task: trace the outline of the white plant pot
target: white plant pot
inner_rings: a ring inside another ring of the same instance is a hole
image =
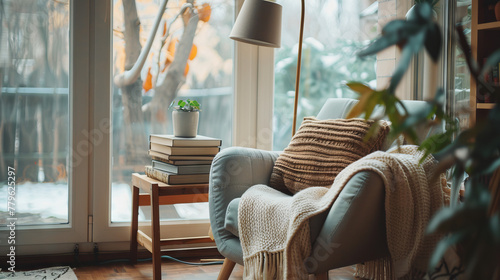
[[[174,136],[179,137],[194,138],[197,134],[199,118],[199,111],[190,112],[180,111],[173,111],[172,114],[173,126]]]

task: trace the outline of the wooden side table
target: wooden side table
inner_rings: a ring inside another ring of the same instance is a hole
[[[137,260],[137,245],[139,244],[143,246],[152,253],[153,273],[153,279],[157,280],[161,279],[161,246],[182,244],[205,243],[214,242],[208,236],[188,238],[161,239],[160,232],[160,223],[159,206],[180,203],[208,202],[208,184],[173,185],[169,185],[143,175],[133,172],[132,177],[133,192],[132,201],[132,214],[131,237],[130,246],[131,260],[134,264]],[[138,229],[138,222],[139,206],[148,206],[151,205],[151,236]],[[144,193],[138,193],[142,189]]]

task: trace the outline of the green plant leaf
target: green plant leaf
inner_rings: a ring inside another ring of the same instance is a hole
[[[375,54],[384,49],[391,46],[404,41],[417,32],[423,28],[417,24],[413,22],[409,22],[404,20],[393,20],[386,24],[382,30],[382,36],[375,40],[374,42],[364,49],[358,52],[357,55],[361,57]]]
[[[389,92],[394,94],[396,89],[407,70],[413,56],[419,52],[423,45],[425,38],[426,33],[424,29],[414,36],[410,37],[401,54],[400,60],[392,76],[389,87]]]
[[[497,159],[490,163],[486,169],[482,169],[484,170],[479,172],[481,173],[479,174],[483,175],[487,175],[492,173],[497,169],[500,167],[500,158],[497,158]]]
[[[484,185],[481,181],[481,176],[475,174],[467,181],[466,188],[466,197],[465,195],[466,200],[464,204],[467,207],[480,208],[484,208],[485,213],[486,212],[490,202],[491,196],[488,190],[488,187]]]
[[[191,104],[191,106],[195,107],[199,107],[201,105],[195,100],[193,100]]]
[[[178,102],[178,106],[182,109],[186,104],[186,102],[182,100],[179,100]]]
[[[415,4],[424,3],[428,3],[432,6],[434,6],[440,1],[438,0],[415,0]]]
[[[452,143],[453,132],[447,131],[446,132],[433,135],[426,138],[421,144],[419,148],[420,150],[424,150],[424,155],[423,155],[421,163],[422,163],[429,154],[434,154],[442,150],[446,147]]]
[[[436,159],[440,160],[448,156],[449,155],[454,155],[456,150],[466,147],[470,144],[471,139],[475,139],[477,134],[477,128],[472,128],[464,130],[456,137],[456,138],[452,143],[441,150],[433,154]]]
[[[472,77],[476,79],[476,81],[482,81],[482,79],[477,79],[479,75],[478,65],[477,65],[476,61],[472,58],[472,54],[471,49],[466,36],[465,36],[463,28],[461,25],[456,25],[455,28],[457,32],[458,37],[457,41],[458,45],[462,51],[463,54],[468,67]]]
[[[388,34],[399,33],[406,28],[407,24],[406,20],[402,19],[396,19],[387,23],[382,29],[382,34],[386,35]]]
[[[397,87],[405,73],[411,61],[412,55],[413,57],[413,52],[411,48],[407,47],[405,47],[402,52],[401,55],[400,60],[391,78],[389,88],[389,92],[390,92],[394,94]]]
[[[455,232],[446,237],[439,241],[430,259],[429,266],[430,269],[434,269],[437,266],[449,247],[457,243],[462,240],[469,234],[470,234],[470,230],[461,230],[456,232]]]
[[[402,110],[406,113],[408,112],[404,104],[394,95],[385,90],[383,95],[382,96],[383,103],[385,107],[385,112],[389,120],[392,124],[392,128],[390,134],[394,136],[398,135],[393,133],[395,127],[398,127],[404,119],[399,110],[398,111],[398,106],[401,106]]]
[[[427,30],[425,42],[425,47],[426,49],[433,61],[437,63],[437,61],[439,58],[440,53],[441,49],[442,41],[441,31],[438,25],[438,24],[433,22],[429,26]]]
[[[495,214],[490,217],[490,226],[491,234],[497,246],[500,246],[500,212],[496,212]]]
[[[168,109],[169,110],[175,107],[175,100],[173,100],[169,106]]]
[[[373,92],[374,90],[369,87],[369,86],[365,84],[360,82],[351,81],[346,83],[346,85],[352,90],[360,94],[365,94]]]
[[[425,2],[418,3],[416,4],[412,7],[407,15],[407,20],[410,21],[416,22],[420,24],[426,24],[430,22],[432,22],[433,13],[431,4],[427,1],[423,1]]]
[[[404,116],[402,120],[399,124],[393,125],[391,132],[394,135],[404,134],[407,140],[414,144],[418,144],[418,136],[415,129],[418,125],[424,125],[434,114],[435,110],[435,106],[431,103],[427,102],[427,104],[417,111],[413,112]],[[434,138],[431,140],[435,140],[438,138]],[[429,141],[427,145],[431,144]]]
[[[477,223],[486,218],[487,203],[481,202],[483,203],[471,204],[466,206],[463,204],[454,208],[443,208],[439,210],[431,220],[427,228],[427,233],[435,233],[433,232],[444,233],[453,232],[464,229],[469,228],[474,228]]]
[[[444,104],[446,97],[445,92],[443,88],[438,88],[440,89],[437,89],[436,93],[432,102],[437,105],[443,106],[442,105]]]
[[[369,97],[367,102],[365,106],[365,114],[364,118],[367,120],[370,119],[376,105],[380,103],[380,101],[381,93],[377,91],[374,91]]]
[[[370,127],[363,139],[363,141],[367,142],[371,140],[373,136],[375,136],[377,131],[379,130],[380,126],[378,122],[374,122]]]
[[[463,181],[465,172],[464,171],[463,166],[459,165],[455,165],[454,171],[453,174],[451,190],[450,197],[450,205],[453,209],[457,205],[459,198],[459,193],[461,184]]]
[[[368,104],[372,105],[373,101],[369,101],[371,99],[373,100],[373,94],[375,91],[368,86],[364,84],[356,82],[348,82],[346,85],[351,89],[359,94],[359,102],[354,106],[351,109],[347,115],[346,118],[352,118],[356,117],[360,115],[367,110],[370,110],[367,107]]]

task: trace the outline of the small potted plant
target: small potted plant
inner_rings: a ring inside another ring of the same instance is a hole
[[[177,106],[173,101],[169,108],[173,108],[172,116],[174,136],[179,137],[193,138],[196,137],[198,128],[200,105],[196,100],[187,99],[186,101],[182,100],[178,101]]]

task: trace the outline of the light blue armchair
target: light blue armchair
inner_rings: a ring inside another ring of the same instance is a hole
[[[373,172],[363,171],[355,175],[344,188],[330,210],[309,220],[312,246],[312,256],[315,261],[306,263],[308,272],[316,275],[320,279],[327,279],[328,270],[375,259],[386,256],[388,252],[386,241],[385,226],[384,199],[384,187],[381,178]],[[228,279],[236,262],[243,265],[243,257],[242,250],[238,236],[238,207],[239,199],[247,189],[256,184],[268,184],[273,166],[280,153],[247,148],[233,147],[221,151],[213,161],[210,177],[209,190],[209,199],[210,219],[212,231],[219,252],[224,256],[225,260],[218,279]],[[350,110],[358,101],[353,99],[328,99],[317,116],[318,119],[327,119],[344,118]],[[404,101],[405,107],[411,112],[423,105],[423,101]],[[416,131],[421,135],[426,136],[426,131]]]

